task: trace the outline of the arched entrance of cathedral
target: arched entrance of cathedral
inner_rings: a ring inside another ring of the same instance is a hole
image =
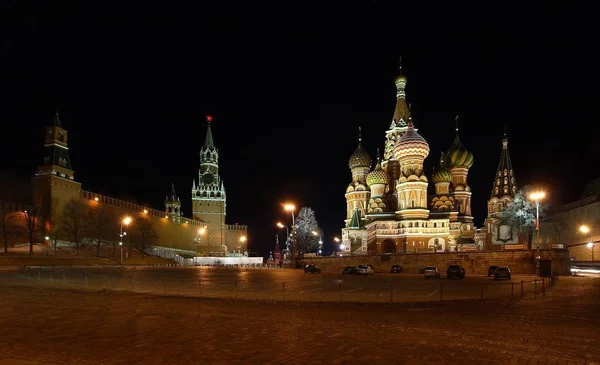
[[[377,243],[374,241],[373,241],[369,243],[367,247],[367,254],[372,254],[370,255],[378,254],[377,249]]]
[[[443,238],[439,237],[437,238],[433,238],[428,241],[428,249],[431,251],[437,252],[441,252],[445,251],[446,247],[446,242]]]
[[[390,239],[387,239],[382,242],[383,253],[387,254],[388,253],[396,253],[396,243],[395,241]]]

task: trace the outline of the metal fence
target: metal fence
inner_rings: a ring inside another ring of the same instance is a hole
[[[373,286],[367,286],[349,281],[337,280],[270,281],[262,280],[220,280],[199,278],[194,280],[165,277],[139,279],[121,274],[111,275],[94,273],[84,270],[25,268],[16,273],[2,273],[0,283],[7,285],[33,285],[46,287],[96,291],[109,290],[204,298],[220,298],[283,301],[384,303],[423,302],[458,300],[518,300],[524,297],[533,297],[544,296],[549,287],[555,283],[555,279],[535,279],[524,281],[506,282],[467,283],[460,281],[447,281],[443,280],[421,281],[415,280],[411,283],[399,284],[380,283]]]

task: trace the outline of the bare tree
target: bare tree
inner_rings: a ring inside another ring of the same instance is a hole
[[[137,224],[138,247],[143,256],[145,257],[146,249],[153,245],[158,237],[155,230],[154,230],[152,221],[147,217],[139,220]]]
[[[111,221],[111,216],[106,208],[101,205],[98,205],[88,210],[88,220],[90,233],[94,236],[96,243],[96,256],[100,256],[100,250],[102,241],[107,239],[107,237],[110,227],[112,226]]]
[[[4,253],[8,253],[9,241],[13,237],[18,230],[18,222],[19,214],[17,210],[16,204],[14,204],[4,200],[0,201],[0,228],[2,236],[4,247]]]
[[[35,241],[38,237],[40,232],[43,228],[44,224],[43,225],[42,209],[37,205],[27,205],[22,215],[24,219],[25,232],[28,238],[29,244],[29,254],[33,256],[33,249]]]
[[[73,199],[66,203],[63,209],[60,223],[66,239],[72,241],[76,246],[76,252],[78,256],[81,246],[82,240],[84,237],[87,227],[86,213],[88,208],[85,203],[79,200]]]

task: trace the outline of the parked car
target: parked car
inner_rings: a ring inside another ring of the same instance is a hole
[[[447,279],[450,279],[455,278],[462,279],[465,277],[466,271],[461,265],[449,265],[447,269]]]
[[[437,267],[434,266],[424,267],[424,275],[425,279],[436,278],[436,279],[440,279],[441,274]]]
[[[351,266],[347,266],[342,270],[342,274],[358,274],[358,270],[357,267]]]
[[[403,269],[401,265],[392,265],[390,271],[390,273],[399,273],[403,272]]]
[[[362,264],[364,265],[358,265],[357,267],[359,275],[360,274],[366,275],[370,274],[374,274],[374,270],[372,266],[370,265],[366,265]]]
[[[509,267],[498,267],[495,271],[494,276],[494,280],[500,279],[503,278],[510,280],[511,280],[512,275]]]
[[[494,276],[495,272],[498,267],[499,266],[489,266],[487,274],[488,277],[493,276]]]
[[[312,264],[309,264],[304,267],[304,272],[307,273],[321,273],[321,269],[318,267]]]

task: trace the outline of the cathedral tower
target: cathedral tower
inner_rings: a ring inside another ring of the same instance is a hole
[[[488,202],[488,217],[500,216],[506,207],[514,198],[517,191],[517,187],[513,169],[508,148],[508,139],[505,131],[502,141],[502,149],[499,163],[495,177],[491,196]]]
[[[396,103],[394,112],[390,127],[386,132],[386,140],[382,164],[382,168],[387,171],[391,179],[395,181],[399,178],[400,174],[398,161],[394,158],[394,149],[397,142],[407,129],[407,124],[410,112],[406,99],[406,91],[407,78],[404,74],[402,68],[402,61],[400,57],[399,71],[395,79],[396,93]],[[395,183],[391,185],[391,192],[393,192],[395,188]]]
[[[458,221],[465,223],[472,223],[473,219],[471,209],[471,189],[467,182],[468,172],[474,161],[473,154],[465,148],[460,139],[458,124],[458,117],[456,117],[455,139],[452,145],[444,154],[441,162],[441,166],[447,169],[452,175],[452,185],[455,207],[458,212]]]
[[[171,188],[168,195],[166,196],[165,203],[165,209],[166,217],[175,223],[180,223],[182,215],[181,210],[181,203],[179,197],[177,197],[174,186],[174,184],[172,184]]]
[[[398,141],[394,151],[395,157],[398,161],[400,165],[400,176],[396,187],[398,199],[398,205],[396,215],[402,219],[427,219],[429,215],[427,200],[427,193],[428,181],[423,170],[423,165],[424,159],[429,155],[429,146],[423,137],[416,132],[413,125],[412,119],[409,115],[406,131]]]
[[[214,143],[211,128],[212,116],[207,116],[208,125],[204,144],[200,151],[200,164],[198,185],[193,179],[192,192],[192,200],[193,218],[205,222],[208,230],[208,245],[218,246],[226,243],[224,235],[225,230],[226,200],[225,188],[219,174],[219,153]]]
[[[367,212],[367,206],[370,196],[370,192],[367,187],[366,178],[369,173],[371,165],[371,158],[362,145],[362,134],[359,126],[359,134],[357,147],[349,160],[349,165],[352,175],[352,181],[347,188],[345,194],[347,205],[347,217],[345,221],[347,226],[351,219],[355,210],[359,211],[361,217],[365,216]]]
[[[74,172],[71,166],[67,141],[67,132],[63,127],[57,110],[52,125],[47,127],[45,132],[44,153],[43,161],[39,166],[34,178],[32,179],[33,193],[33,203],[40,208],[45,221],[47,232],[52,230],[51,224],[55,222],[62,211],[63,204],[73,199],[79,199],[81,188],[81,184],[74,180]]]

